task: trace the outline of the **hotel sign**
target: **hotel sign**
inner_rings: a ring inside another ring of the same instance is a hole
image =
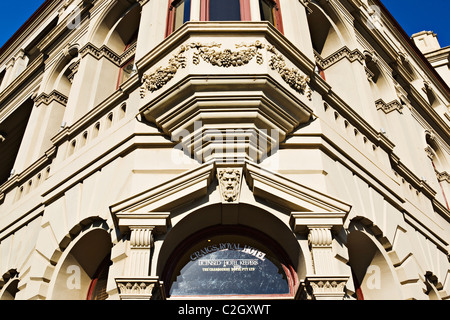
[[[181,269],[179,274],[171,289],[171,295],[228,295],[251,294],[282,294],[289,293],[289,288],[284,271],[279,263],[262,250],[253,247],[244,243],[230,242],[219,242],[195,249],[189,253],[189,259],[185,266]]]

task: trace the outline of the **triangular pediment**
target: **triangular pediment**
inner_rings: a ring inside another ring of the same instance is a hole
[[[192,170],[186,172],[171,180],[115,204],[110,207],[113,216],[116,220],[132,218],[146,217],[161,218],[161,212],[167,213],[167,217],[172,210],[190,202],[208,195],[210,185],[214,182],[218,183],[222,204],[235,204],[241,201],[239,195],[242,184],[246,183],[255,198],[261,198],[284,208],[292,212],[294,217],[300,215],[304,217],[337,217],[342,220],[346,217],[350,210],[351,206],[335,198],[286,178],[278,173],[265,169],[257,164],[248,161],[241,163],[236,163],[231,165],[212,162],[204,164]]]

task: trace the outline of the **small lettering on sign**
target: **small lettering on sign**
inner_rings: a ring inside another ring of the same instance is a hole
[[[217,251],[226,250],[234,250],[243,252],[247,254],[255,256],[258,260],[264,261],[266,254],[250,246],[246,245],[243,246],[239,243],[220,243],[218,244],[214,244],[203,248],[193,253],[190,257],[191,261],[194,261],[204,256]]]

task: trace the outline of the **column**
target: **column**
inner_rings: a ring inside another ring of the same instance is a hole
[[[339,275],[335,266],[334,255],[332,246],[333,238],[333,232],[338,232],[342,226],[347,213],[323,213],[297,212],[291,214],[291,223],[295,232],[308,235],[308,243],[312,259],[314,274],[306,276],[304,281],[299,289],[299,296],[304,299],[325,300],[342,300],[345,294],[345,286],[349,278],[347,275]]]

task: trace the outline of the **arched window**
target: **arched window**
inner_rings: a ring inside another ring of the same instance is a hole
[[[200,297],[204,296],[227,297],[292,297],[296,280],[296,275],[290,263],[287,262],[286,255],[278,244],[263,234],[255,230],[241,227],[218,227],[202,231],[186,240],[175,252],[170,260],[164,277],[169,285],[167,293],[169,297]]]
[[[105,300],[108,296],[106,292],[108,273],[111,262],[110,257],[112,244],[105,224],[100,228],[83,230],[66,249],[57,266],[54,276],[51,281],[48,296],[48,300]]]

